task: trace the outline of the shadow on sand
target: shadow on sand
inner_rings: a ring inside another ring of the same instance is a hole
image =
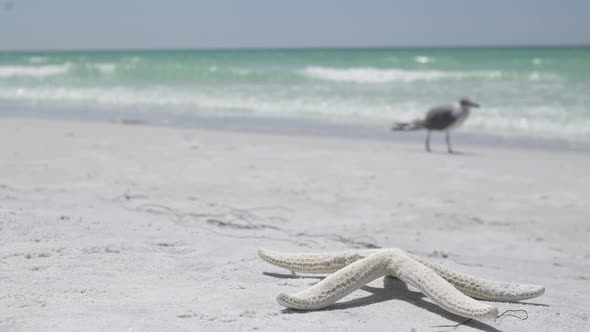
[[[301,276],[289,274],[280,273],[276,273],[265,272],[261,273],[266,276],[282,279],[295,279],[299,278],[314,279],[318,279],[320,280],[325,278],[325,276],[317,276],[309,275]]]
[[[482,322],[473,319],[469,320],[463,317],[448,312],[436,305],[424,299],[425,295],[419,292],[410,291],[406,284],[397,278],[384,277],[384,287],[380,288],[365,286],[360,289],[372,293],[369,296],[348,301],[336,303],[318,311],[326,311],[343,310],[360,306],[364,306],[387,301],[396,300],[408,302],[430,312],[434,313],[457,323],[457,327],[463,325],[486,332],[499,332],[500,330]],[[305,311],[290,309],[283,309],[281,312],[285,314],[305,314]],[[456,327],[454,326],[440,325],[442,326],[432,326],[432,328],[436,328],[442,331],[446,330],[451,331]],[[263,273],[266,275],[281,278],[291,278],[291,275],[270,273]]]
[[[412,153],[417,153],[435,155],[446,155],[453,156],[470,157],[474,157],[479,156],[482,154],[476,152],[468,151],[453,151],[452,153],[448,153],[445,149],[437,150],[434,149],[430,152],[423,150],[425,149],[413,148],[408,148],[404,150]]]

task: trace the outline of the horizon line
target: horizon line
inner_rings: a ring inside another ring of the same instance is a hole
[[[418,45],[396,46],[324,46],[299,46],[237,47],[186,47],[140,48],[78,48],[56,49],[22,49],[0,50],[0,53],[75,53],[85,52],[153,52],[170,51],[174,52],[191,51],[213,52],[218,51],[302,51],[325,50],[391,50],[436,49],[491,49],[495,48],[506,49],[545,48],[590,48],[590,44],[581,44],[501,44],[479,45]]]

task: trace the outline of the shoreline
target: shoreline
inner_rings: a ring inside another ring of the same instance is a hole
[[[0,110],[0,118],[19,119],[32,119],[100,123],[117,123],[131,125],[138,125],[228,132],[291,136],[331,137],[356,140],[357,139],[410,143],[414,142],[418,146],[423,146],[425,134],[423,130],[412,132],[391,132],[389,124],[378,125],[374,123],[352,123],[347,121],[301,118],[279,118],[275,117],[230,115],[226,116],[191,115],[183,117],[176,114],[175,119],[171,120],[163,114],[158,113],[147,115],[143,117],[121,116],[114,112],[105,113],[93,112],[91,117],[80,117],[77,109],[72,111],[52,114],[29,113],[24,108],[20,114]],[[536,137],[525,136],[516,134],[510,135],[494,135],[487,133],[476,133],[472,130],[458,128],[452,132],[451,136],[453,147],[460,151],[462,146],[472,147],[477,146],[506,149],[526,150],[530,149],[553,152],[590,152],[590,140],[568,140],[556,138]],[[431,143],[435,151],[440,149],[445,150],[444,133],[435,131],[432,135]]]

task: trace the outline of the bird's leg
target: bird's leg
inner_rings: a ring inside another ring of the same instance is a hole
[[[427,130],[427,133],[425,143],[425,147],[426,151],[431,152],[430,145],[430,141],[431,131],[429,130]]]
[[[452,146],[451,148],[450,136],[450,132],[448,131],[446,131],[446,141],[448,152],[449,153],[453,153]]]

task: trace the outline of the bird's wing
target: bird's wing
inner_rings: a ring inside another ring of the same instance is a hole
[[[425,122],[425,127],[429,129],[440,130],[446,129],[448,127],[454,122],[455,118],[453,115],[453,106],[447,105],[442,106],[438,106],[430,109],[426,115]]]

